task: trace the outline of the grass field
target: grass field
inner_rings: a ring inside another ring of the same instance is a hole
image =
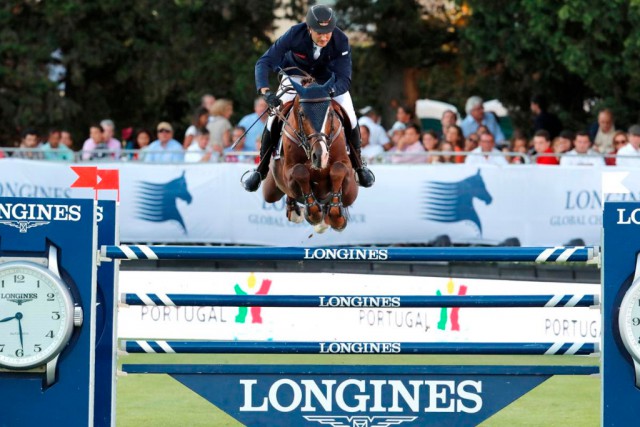
[[[117,427],[170,426],[229,426],[242,426],[237,421],[167,375],[127,375],[118,377],[117,396]],[[600,378],[593,376],[555,376],[483,423],[484,427],[497,426],[598,426],[600,414]],[[517,365],[597,365],[600,358],[570,356],[375,356],[237,355],[129,355],[119,358],[119,364],[154,363],[173,363],[300,364],[386,364],[441,364],[464,365],[474,364]],[[266,420],[264,426],[270,426]]]

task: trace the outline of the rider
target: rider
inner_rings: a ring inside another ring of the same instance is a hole
[[[336,25],[336,17],[333,10],[325,5],[314,5],[309,10],[306,17],[306,23],[295,24],[269,48],[257,62],[255,68],[255,76],[258,93],[262,95],[270,108],[275,108],[284,102],[290,101],[295,97],[295,93],[285,93],[279,97],[269,89],[268,80],[269,70],[275,71],[295,67],[290,72],[292,79],[300,83],[304,72],[308,73],[321,84],[325,83],[334,72],[336,78],[333,90],[333,99],[338,102],[347,114],[352,128],[348,135],[348,141],[351,145],[350,158],[361,186],[366,187],[372,186],[376,178],[361,159],[360,150],[361,142],[358,123],[349,91],[351,80],[351,50],[347,36]],[[270,116],[263,134],[260,152],[261,162],[255,170],[249,172],[243,182],[244,188],[248,191],[256,191],[267,174],[270,155],[276,143],[270,132],[275,117]],[[278,93],[288,84],[288,78],[282,78]]]

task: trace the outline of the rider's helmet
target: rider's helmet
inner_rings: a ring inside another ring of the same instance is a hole
[[[325,5],[313,5],[308,11],[306,18],[306,22],[308,27],[318,33],[331,33],[336,26],[336,18],[333,9]]]

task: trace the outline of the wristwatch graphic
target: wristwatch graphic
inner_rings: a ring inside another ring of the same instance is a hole
[[[55,383],[57,363],[60,355],[69,342],[75,327],[81,327],[83,319],[82,307],[74,303],[69,287],[62,279],[58,267],[57,248],[53,245],[49,245],[47,258],[11,258],[5,257],[0,259],[0,367],[4,371],[44,373],[45,388]]]

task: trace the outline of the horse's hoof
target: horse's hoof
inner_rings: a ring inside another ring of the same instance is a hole
[[[304,221],[304,217],[298,211],[292,210],[288,216],[289,221],[295,223],[300,223]]]
[[[323,209],[318,203],[314,203],[314,204],[306,206],[304,210],[304,216],[308,223],[315,225],[323,221],[325,215]]]
[[[317,234],[321,234],[327,231],[329,227],[330,226],[323,221],[319,223],[315,225],[314,226],[314,230]]]
[[[331,226],[334,230],[339,232],[343,231],[346,227],[347,225],[347,221],[346,217],[340,217],[333,221],[332,222]]]

